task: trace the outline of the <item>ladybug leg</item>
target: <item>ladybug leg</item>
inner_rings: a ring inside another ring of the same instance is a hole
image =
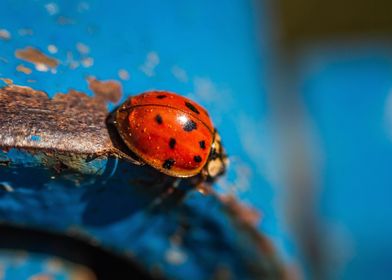
[[[196,185],[196,190],[202,194],[204,195],[208,195],[212,193],[212,189],[211,184],[208,183],[204,181]]]
[[[181,181],[181,178],[177,178],[173,181],[172,182],[172,178],[168,179],[169,178],[163,179],[164,180],[163,184],[168,184],[168,186],[166,188],[158,197],[153,200],[151,205],[149,206],[153,208],[161,205],[173,196],[175,192]]]
[[[210,182],[208,182],[208,174],[207,172],[203,172],[204,170],[196,177],[195,178],[194,182],[192,182],[195,187],[196,190],[202,194],[207,195],[211,193],[212,191],[212,187]]]
[[[132,163],[133,164],[141,166],[146,164],[145,163],[128,154],[125,153],[117,149],[116,150],[117,157],[122,158],[123,158],[128,161]]]

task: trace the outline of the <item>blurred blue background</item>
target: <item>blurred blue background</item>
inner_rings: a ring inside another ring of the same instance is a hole
[[[197,101],[208,109],[221,135],[231,159],[229,173],[215,185],[219,192],[235,194],[245,203],[263,213],[258,228],[273,240],[293,279],[391,279],[392,243],[389,238],[392,228],[390,202],[392,174],[389,169],[392,156],[392,55],[388,38],[390,22],[375,19],[392,17],[384,12],[389,8],[367,9],[364,3],[357,12],[353,5],[339,6],[336,1],[318,8],[309,1],[299,1],[294,8],[286,1],[173,1],[168,4],[161,1],[121,1],[85,0],[43,1],[3,0],[0,4],[0,26],[3,36],[0,40],[0,76],[10,78],[17,84],[29,86],[46,91],[51,95],[73,89],[89,92],[86,77],[93,76],[103,80],[116,79],[122,82],[124,97],[151,89],[165,89],[181,93]],[[56,71],[36,71],[33,65],[15,58],[14,51],[31,45],[61,61]],[[20,63],[34,70],[29,75],[15,70]]]

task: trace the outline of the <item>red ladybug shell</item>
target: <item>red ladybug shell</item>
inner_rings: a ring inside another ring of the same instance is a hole
[[[206,110],[191,100],[176,94],[164,91],[151,91],[132,97],[117,110],[116,117],[116,125],[121,136],[128,148],[138,156],[141,160],[164,173],[176,177],[190,177],[198,174],[205,165],[208,159],[214,135],[214,128]]]

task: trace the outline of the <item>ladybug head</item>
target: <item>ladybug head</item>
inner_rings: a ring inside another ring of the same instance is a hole
[[[204,169],[208,181],[214,181],[216,178],[225,173],[227,165],[228,165],[228,158],[225,152],[221,143],[221,138],[217,131],[215,129],[214,135],[214,139],[211,148],[208,160]]]

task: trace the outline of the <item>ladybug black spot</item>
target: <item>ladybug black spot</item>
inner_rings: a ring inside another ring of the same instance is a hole
[[[175,164],[175,160],[171,158],[167,159],[166,159],[162,165],[163,168],[167,169],[171,169],[171,167]]]
[[[203,160],[202,159],[199,155],[195,155],[197,156],[194,156],[194,161],[198,163],[199,163]]]
[[[156,114],[155,120],[158,124],[162,124],[163,122],[163,121],[162,117],[158,114],[157,116]]]
[[[176,144],[176,140],[174,138],[170,138],[169,143],[169,147],[172,149],[174,149]]]
[[[156,98],[159,99],[163,99],[167,97],[166,95],[157,95]]]
[[[194,105],[188,102],[185,102],[186,107],[190,108],[189,109],[197,114],[201,114],[200,113]]]
[[[200,148],[204,150],[206,148],[205,143],[205,141],[203,140],[201,141],[199,141]]]
[[[190,132],[193,130],[196,130],[197,128],[197,124],[192,120],[189,119],[184,123],[183,128],[185,131]]]

